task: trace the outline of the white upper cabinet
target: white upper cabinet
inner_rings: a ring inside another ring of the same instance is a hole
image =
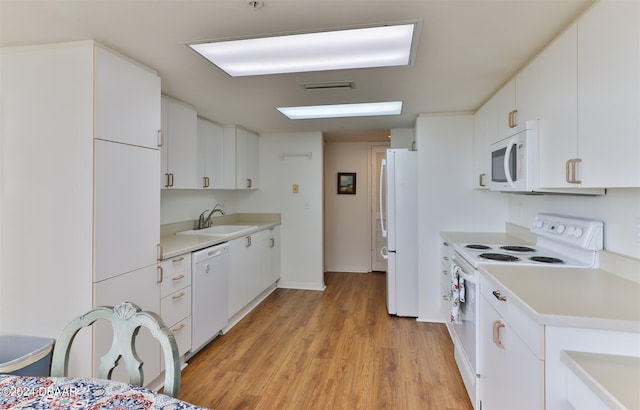
[[[578,20],[578,97],[579,175],[583,187],[640,187],[640,3],[636,1],[600,1],[593,6]]]
[[[577,25],[573,24],[550,44],[539,56],[540,74],[540,113],[539,144],[540,154],[539,183],[541,187],[550,188],[578,187],[566,181],[566,161],[577,156],[578,144],[577,121]]]
[[[154,72],[114,52],[99,46],[95,46],[95,70],[94,74],[95,94],[94,100],[95,104],[94,138],[103,139],[151,148],[157,148],[159,143],[160,111],[160,77]]]
[[[162,120],[163,140],[161,158],[161,170],[160,181],[162,189],[199,189],[197,152],[198,148],[197,133],[197,114],[194,108],[162,95]]]
[[[492,99],[496,100],[498,112],[498,134],[489,139],[490,144],[505,138],[513,134],[513,128],[518,124],[514,122],[514,117],[516,117],[516,86],[515,79],[512,79],[500,89]]]
[[[226,189],[259,189],[258,164],[258,135],[236,126],[224,127],[224,183]]]
[[[494,97],[497,101],[498,119],[498,133],[489,139],[489,144],[508,137],[514,134],[514,130],[518,125],[522,125],[528,120],[537,119],[539,110],[538,106],[539,102],[538,88],[539,74],[539,68],[537,59],[534,59],[511,80],[500,89]]]
[[[225,188],[224,179],[224,141],[223,128],[219,125],[199,117],[197,121],[198,145],[198,180],[201,188],[206,189],[221,189]]]
[[[481,189],[489,189],[490,173],[490,158],[489,141],[493,138],[498,135],[498,126],[497,103],[497,99],[491,99],[480,108],[474,115],[474,136],[473,140],[474,160],[474,169],[473,180],[474,188]]]

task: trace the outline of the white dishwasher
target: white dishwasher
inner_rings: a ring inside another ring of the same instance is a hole
[[[228,284],[229,262],[229,246],[227,242],[192,253],[192,354],[197,352],[208,342],[218,335],[228,322]]]

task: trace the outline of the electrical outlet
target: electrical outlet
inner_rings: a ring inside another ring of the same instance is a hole
[[[299,193],[299,185],[297,184],[293,184],[292,189],[292,193],[296,194]]]

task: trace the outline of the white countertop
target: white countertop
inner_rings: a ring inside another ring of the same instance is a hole
[[[640,409],[640,394],[638,388],[640,384],[640,358],[635,357],[568,351],[561,351],[561,361],[583,381],[606,405],[611,408]]]
[[[220,224],[231,225],[247,225],[256,226],[256,228],[249,230],[245,230],[236,234],[228,235],[209,235],[205,236],[191,235],[178,235],[176,232],[193,229],[193,222],[190,221],[162,226],[161,233],[162,259],[168,259],[175,256],[191,252],[211,246],[249,235],[262,230],[271,228],[280,224],[280,214],[235,214],[214,218],[214,225]]]
[[[543,325],[573,327],[633,332],[640,332],[640,284],[599,269],[544,267],[504,265],[480,265],[480,272],[487,274],[505,288],[513,297],[538,323]]]

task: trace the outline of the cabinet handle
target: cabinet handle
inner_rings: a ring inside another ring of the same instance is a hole
[[[565,176],[566,182],[576,184],[580,184],[583,182],[577,178],[578,167],[578,163],[582,162],[582,158],[577,158],[573,159],[566,160],[565,171]]]
[[[160,266],[158,266],[157,269],[158,275],[157,284],[159,284],[163,282],[163,268]]]
[[[185,294],[184,292],[180,292],[179,294],[172,296],[172,299],[175,301],[183,297]]]
[[[479,176],[479,185],[480,187],[484,187],[486,186],[484,182],[484,178],[486,174],[485,173],[481,173]]]
[[[185,276],[186,275],[182,274],[181,275],[173,277],[172,280],[173,281],[178,281],[184,278]]]
[[[270,247],[273,248],[275,247],[275,238],[271,237],[273,238],[270,238],[271,243]]]
[[[157,133],[158,143],[157,141],[158,147],[162,147],[163,145],[164,136],[163,138],[163,132],[162,130],[158,130]]]
[[[504,348],[504,346],[501,341],[500,338],[500,329],[505,327],[505,325],[498,320],[497,320],[493,322],[493,333],[492,331],[493,340],[494,344],[499,348]]]
[[[172,332],[177,332],[183,329],[186,326],[182,323],[179,324],[179,325],[171,329]]]
[[[247,188],[251,188],[252,186],[252,180],[251,178],[247,178]]]
[[[499,290],[495,290],[491,293],[495,296],[494,297],[501,301],[507,301],[507,300],[506,296],[501,295],[500,291]]]
[[[165,173],[166,180],[165,184],[165,188],[166,188],[170,187],[170,175],[169,173]]]
[[[578,164],[582,162],[581,158],[577,158],[573,160],[573,179],[572,177],[573,183],[580,184],[583,182],[579,179],[578,178]]]
[[[449,257],[448,256],[444,256],[443,259],[447,261],[449,260]]]
[[[511,128],[513,128],[517,127],[518,123],[517,118],[517,114],[518,110],[516,109],[512,111],[512,123]]]
[[[251,246],[251,236],[246,236],[248,237],[245,237],[246,244],[245,245],[247,248]]]
[[[443,245],[448,247],[449,246],[450,246],[448,242],[443,242]]]
[[[184,261],[184,257],[178,257],[180,258],[172,259],[173,264],[174,263],[178,263]]]
[[[175,174],[171,173],[169,174],[170,184],[169,186],[172,187],[174,186],[174,175]]]
[[[157,261],[162,261],[163,257],[163,248],[161,244],[157,244]]]
[[[513,111],[510,111],[508,117],[508,126],[509,128],[513,128]]]
[[[442,271],[443,275],[448,276],[448,274],[449,274],[447,270],[444,270]]]
[[[203,188],[208,188],[209,186],[209,177],[205,177],[207,176],[203,177]]]

